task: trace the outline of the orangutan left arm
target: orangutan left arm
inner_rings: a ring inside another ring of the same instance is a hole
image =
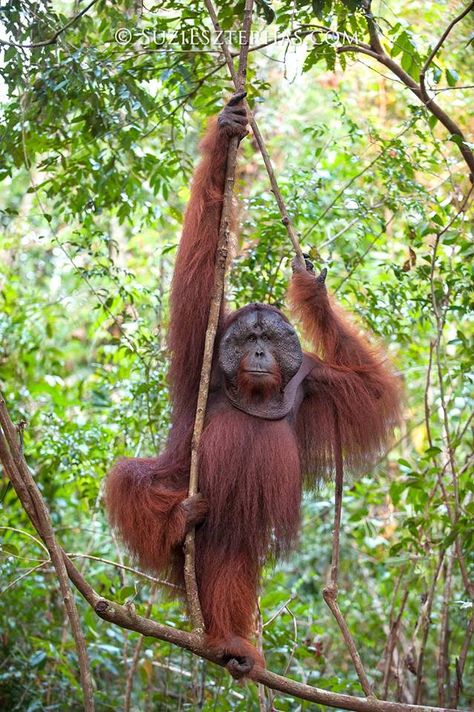
[[[306,270],[294,260],[293,267],[294,271],[289,296],[294,310],[301,320],[305,334],[321,357],[315,357],[315,367],[307,379],[307,397],[302,408],[299,425],[305,444],[306,450],[326,448],[325,456],[320,452],[320,462],[332,466],[333,431],[337,420],[344,455],[348,463],[356,468],[371,461],[384,447],[394,425],[399,421],[400,409],[400,393],[399,380],[394,374],[380,350],[371,346],[328,295],[325,284],[326,269],[316,278],[310,262],[306,261]],[[319,440],[325,440],[326,444],[316,442],[319,433]],[[314,459],[308,451],[309,460]]]

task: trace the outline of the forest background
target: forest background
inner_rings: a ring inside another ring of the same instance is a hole
[[[402,377],[406,393],[404,422],[391,450],[365,475],[347,484],[344,492],[339,601],[376,694],[387,699],[469,708],[474,703],[473,586],[472,371],[471,190],[469,158],[473,123],[473,12],[455,24],[427,66],[427,60],[449,24],[468,6],[457,2],[374,2],[368,23],[366,6],[356,0],[257,1],[249,59],[248,96],[270,153],[283,196],[304,247],[318,267],[328,266],[328,287],[359,322],[385,344]],[[150,455],[164,446],[169,422],[166,340],[169,285],[200,134],[207,118],[218,112],[233,90],[204,3],[170,0],[150,5],[137,2],[12,2],[2,5],[0,107],[2,117],[0,171],[0,386],[14,422],[19,423],[25,455],[50,510],[57,537],[98,593],[120,602],[132,601],[139,612],[176,627],[188,626],[181,606],[164,598],[151,580],[135,569],[106,523],[102,499],[103,478],[118,455]],[[81,709],[76,651],[51,563],[3,470],[0,486],[0,706],[11,711]],[[358,679],[336,623],[321,596],[330,564],[334,488],[329,484],[305,496],[301,542],[291,559],[265,570],[260,604],[265,655],[269,669],[326,690],[361,695]],[[313,709],[316,705],[252,686],[237,687],[223,670],[183,650],[104,622],[77,596],[100,710],[184,710]],[[229,283],[230,302],[237,307],[251,300],[283,305],[292,250],[253,137],[242,142],[237,185],[241,233]],[[231,47],[237,50],[243,2],[215,4]],[[372,44],[374,26],[383,51],[417,87],[424,78],[426,96],[417,96],[406,80],[359,46]],[[432,112],[435,101],[466,136],[466,143]]]

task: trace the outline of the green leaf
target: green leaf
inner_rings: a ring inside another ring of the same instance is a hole
[[[352,12],[356,12],[358,10],[363,7],[363,0],[342,0],[342,4],[346,7]]]
[[[311,2],[312,8],[314,13],[318,19],[322,19],[324,11],[325,1],[326,0],[311,0]]]
[[[256,4],[258,13],[263,16],[267,24],[271,24],[275,18],[275,12],[267,0],[256,0]]]
[[[39,650],[34,653],[29,659],[29,663],[31,667],[36,668],[41,667],[43,663],[45,663],[48,657],[46,652],[43,650]]]
[[[430,457],[441,453],[441,449],[440,448],[435,446],[431,446],[425,450],[425,455],[426,457]]]
[[[454,87],[459,79],[459,76],[456,70],[447,68],[445,71],[447,82],[450,87]]]
[[[399,460],[398,458],[398,463],[404,467],[407,468],[411,470],[412,466],[411,465],[406,459],[400,458]]]
[[[2,543],[0,550],[0,554],[5,555],[12,555],[18,557],[20,553],[20,551],[17,546],[11,543]]]
[[[439,67],[435,67],[433,71],[433,81],[437,84],[438,84],[442,76],[442,71]]]

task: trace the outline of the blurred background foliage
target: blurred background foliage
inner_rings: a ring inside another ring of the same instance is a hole
[[[165,442],[169,419],[166,341],[169,283],[200,134],[207,117],[218,111],[232,90],[216,44],[203,34],[211,28],[203,3],[172,0],[155,4],[100,0],[49,45],[27,47],[52,37],[85,3],[12,0],[2,6],[1,154],[0,159],[0,384],[12,414],[22,427],[26,455],[49,506],[60,541],[76,557],[97,591],[120,601],[133,601],[139,611],[171,625],[187,626],[181,606],[166,599],[139,573],[114,566],[113,561],[133,567],[107,526],[100,494],[104,476],[116,456],[154,453]],[[376,693],[391,699],[470,707],[474,701],[472,593],[465,589],[474,564],[471,416],[472,396],[471,211],[458,213],[470,187],[467,168],[452,137],[390,72],[365,55],[337,54],[335,48],[349,37],[368,42],[366,24],[358,0],[258,0],[252,45],[267,45],[251,53],[248,92],[272,157],[285,200],[306,248],[318,267],[329,267],[328,284],[343,305],[386,345],[405,383],[406,419],[390,452],[366,475],[346,486],[344,499],[340,601]],[[75,652],[52,568],[4,474],[0,482],[0,707],[10,710],[70,710],[82,707]],[[270,669],[331,691],[362,694],[337,627],[321,597],[331,555],[332,486],[305,497],[301,543],[289,561],[266,570],[261,599],[264,649]],[[182,651],[103,623],[80,601],[100,710],[299,710],[317,706],[234,684],[226,673]],[[251,299],[283,304],[292,254],[261,159],[251,137],[242,144],[238,189],[241,232],[229,287],[229,300],[238,307]],[[434,43],[463,5],[456,2],[377,2],[373,6],[386,50],[415,78]],[[472,126],[472,12],[451,33],[428,73],[430,92],[467,134]],[[218,13],[225,30],[238,29],[243,2],[219,2]],[[275,42],[278,34],[321,24],[341,33]]]

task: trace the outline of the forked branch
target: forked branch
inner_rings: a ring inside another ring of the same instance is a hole
[[[437,118],[455,139],[459,149],[469,169],[469,178],[474,184],[474,154],[464,134],[458,125],[427,93],[425,83],[426,73],[430,65],[452,28],[470,12],[474,6],[472,1],[448,26],[428,57],[420,73],[418,82],[414,79],[391,57],[385,52],[379,38],[375,20],[370,10],[370,3],[366,3],[366,11],[365,15],[370,39],[370,45],[355,41],[348,45],[344,45],[337,48],[339,54],[347,52],[361,53],[371,57],[389,69],[423,104],[430,113]]]

